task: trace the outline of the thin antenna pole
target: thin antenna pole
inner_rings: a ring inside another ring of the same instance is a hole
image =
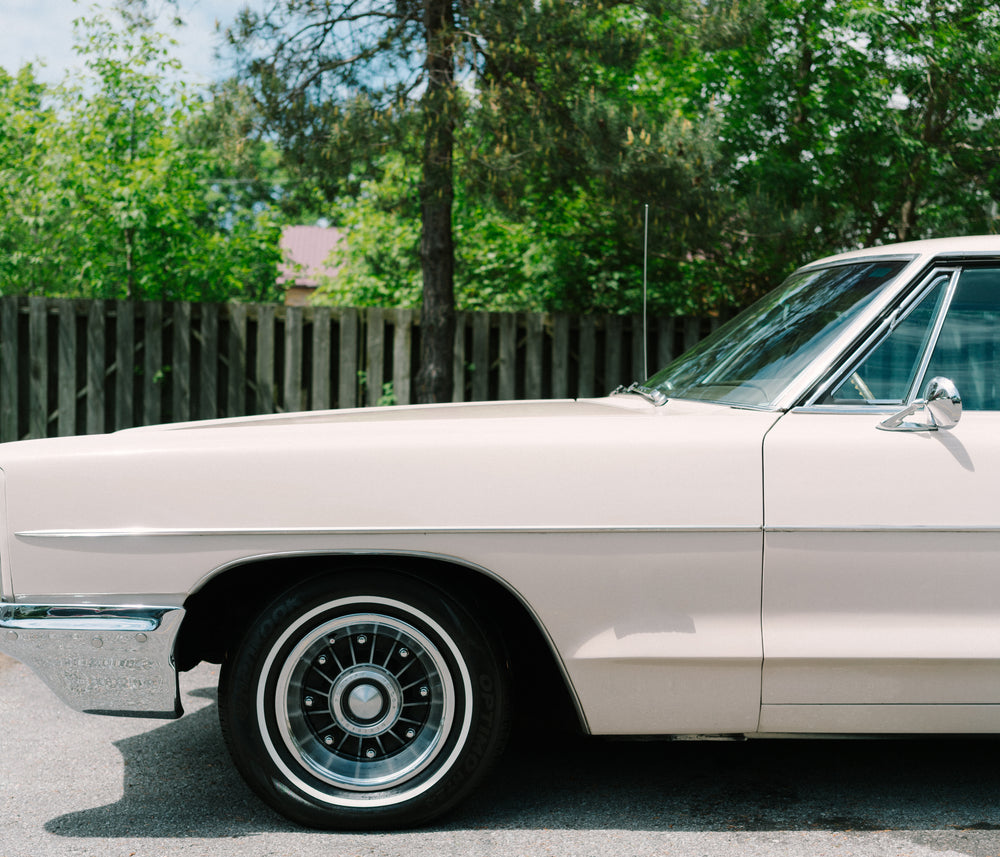
[[[648,231],[649,205],[645,203],[644,212],[644,231],[643,254],[643,313],[642,317],[643,331],[643,380],[649,379],[648,362],[648,345],[647,338],[648,334],[647,315],[647,271],[648,249]]]

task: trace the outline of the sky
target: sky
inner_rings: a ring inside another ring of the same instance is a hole
[[[27,62],[45,61],[45,69],[36,69],[38,77],[48,83],[57,83],[79,61],[73,50],[73,20],[84,15],[95,4],[92,0],[0,0],[0,66],[12,74]],[[240,8],[247,5],[247,0],[179,0],[178,5],[185,27],[178,29],[163,27],[178,43],[172,53],[181,62],[185,80],[202,85],[225,75],[225,68],[213,58],[219,39],[215,26],[217,20],[224,27],[234,20]]]

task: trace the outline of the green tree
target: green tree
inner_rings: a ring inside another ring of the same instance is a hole
[[[8,191],[0,205],[0,241],[16,249],[0,286],[4,291],[119,298],[218,300],[230,298],[263,299],[276,297],[279,226],[267,204],[237,205],[218,170],[221,160],[217,151],[192,145],[208,109],[176,82],[174,63],[168,59],[162,36],[148,29],[146,20],[125,15],[118,25],[99,13],[78,23],[78,48],[89,72],[82,81],[46,89],[32,84],[26,74],[0,79],[8,94],[0,123],[17,131],[0,152],[0,165]]]
[[[60,260],[66,249],[71,206],[68,197],[50,166],[55,157],[57,121],[48,88],[36,79],[33,68],[27,64],[13,76],[0,68],[0,288],[6,291],[14,289],[42,293],[61,276]]]
[[[747,294],[758,293],[789,267],[820,254],[863,245],[944,234],[996,231],[999,100],[995,82],[1000,69],[1000,12],[994,4],[929,0],[890,0],[831,3],[821,0],[755,0],[709,4],[706,29],[709,60],[705,105],[719,105],[723,118],[720,136],[726,169],[722,179],[732,199],[731,218],[721,237],[748,272]]]

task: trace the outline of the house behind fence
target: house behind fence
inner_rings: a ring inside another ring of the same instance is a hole
[[[412,403],[419,356],[419,312],[409,309],[302,307],[244,303],[200,304],[0,297],[0,440],[103,432],[154,423],[304,410]],[[455,337],[453,401],[600,396],[618,385],[643,378],[643,340],[641,317],[486,312],[458,314]],[[649,367],[660,367],[717,326],[716,319],[660,318],[648,323]]]

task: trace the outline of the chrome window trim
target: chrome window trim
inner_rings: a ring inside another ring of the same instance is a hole
[[[910,405],[918,395],[942,330],[950,309],[963,268],[956,268],[952,270],[950,281],[932,331],[925,346],[921,362],[915,374],[908,394],[902,405]]]
[[[961,269],[950,265],[934,265],[891,313],[858,345],[852,350],[847,352],[848,359],[830,364],[837,366],[815,389],[802,407],[810,409],[823,408],[842,413],[847,409],[858,409],[864,413],[879,413],[877,409],[890,408],[894,411],[911,402],[925,372],[952,299]],[[855,371],[868,357],[922,301],[945,274],[950,278],[946,288],[946,292],[916,373],[915,379],[902,402],[873,402],[867,405],[853,402],[846,405],[819,405],[818,400]],[[842,366],[850,367],[845,371]]]
[[[827,347],[802,370],[771,403],[771,410],[787,411],[797,406],[801,400],[838,359],[897,299],[900,293],[904,292],[912,286],[915,274],[926,266],[927,257],[910,254],[887,254],[846,259],[806,266],[798,271],[805,271],[866,263],[909,260],[886,289],[885,294],[878,298],[834,339]]]
[[[849,405],[827,404],[814,404],[804,405],[793,408],[790,412],[796,414],[809,414],[816,415],[820,414],[859,415],[869,415],[876,416],[882,414],[890,415],[898,411],[901,406],[897,403],[889,404],[883,403],[861,404],[853,403]]]

